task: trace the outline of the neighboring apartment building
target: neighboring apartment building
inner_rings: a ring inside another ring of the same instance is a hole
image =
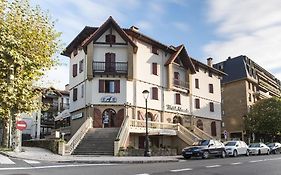
[[[229,58],[222,62],[216,64],[213,66],[227,74],[228,75],[223,77],[222,82],[222,117],[223,125],[222,130],[228,132],[228,138],[233,139],[231,138],[245,139],[245,135],[246,134],[244,127],[244,118],[247,114],[250,108],[257,100],[265,98],[274,97],[281,97],[280,91],[281,89],[281,85],[280,81],[270,73],[246,56],[241,55],[234,58]]]
[[[24,140],[37,138],[37,139],[41,138],[45,138],[47,136],[51,135],[51,130],[54,128],[55,124],[55,117],[60,113],[67,109],[69,109],[69,93],[67,89],[65,90],[59,90],[51,87],[49,88],[43,88],[41,89],[42,93],[42,95],[39,100],[42,104],[42,108],[35,112],[34,112],[30,115],[26,114],[22,114],[21,116],[23,120],[25,120],[27,124],[27,128],[23,131],[23,136]]]
[[[185,47],[181,45],[177,47],[167,46],[151,38],[140,33],[137,28],[133,26],[129,29],[123,29],[110,17],[104,24],[99,27],[85,27],[67,47],[63,55],[70,57],[70,82],[69,84],[70,94],[71,131],[73,135],[83,123],[89,118],[93,118],[93,128],[99,128],[103,127],[103,120],[104,116],[109,116],[109,122],[105,127],[121,127],[120,130],[124,130],[126,116],[128,116],[129,135],[125,145],[129,145],[138,148],[144,148],[145,102],[142,92],[147,89],[150,92],[148,100],[148,115],[151,144],[157,147],[164,145],[169,146],[176,146],[180,142],[176,137],[177,133],[170,130],[177,123],[192,130],[192,125],[196,126],[214,137],[220,138],[221,128],[221,92],[220,81],[221,77],[224,73],[212,67],[210,58],[208,66],[189,57]]]

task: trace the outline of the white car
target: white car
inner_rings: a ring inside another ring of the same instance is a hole
[[[281,143],[276,142],[274,143],[270,143],[266,145],[270,148],[270,153],[275,154],[276,154],[281,152]]]
[[[239,155],[244,155],[249,156],[249,149],[247,145],[244,141],[229,141],[225,143],[225,147],[226,149],[227,155],[235,157]]]
[[[250,154],[258,155],[263,154],[270,154],[270,148],[263,143],[251,143],[249,146]]]

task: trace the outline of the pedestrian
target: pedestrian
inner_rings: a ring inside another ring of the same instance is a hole
[[[109,125],[109,117],[107,112],[105,112],[103,118],[103,127],[108,127]]]

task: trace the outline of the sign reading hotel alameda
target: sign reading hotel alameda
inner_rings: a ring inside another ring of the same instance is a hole
[[[186,107],[186,109],[179,106],[166,105],[167,110],[177,111],[180,112],[188,113],[188,109]]]
[[[117,98],[113,96],[106,96],[101,98],[101,102],[108,103],[116,103],[117,102]]]

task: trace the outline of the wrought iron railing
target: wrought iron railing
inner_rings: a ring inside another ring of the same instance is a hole
[[[127,74],[128,70],[128,63],[126,62],[95,62],[94,60],[93,65],[93,73],[96,74]]]
[[[182,81],[178,79],[173,79],[173,85],[176,87],[185,89],[189,89],[189,83],[185,81]]]

